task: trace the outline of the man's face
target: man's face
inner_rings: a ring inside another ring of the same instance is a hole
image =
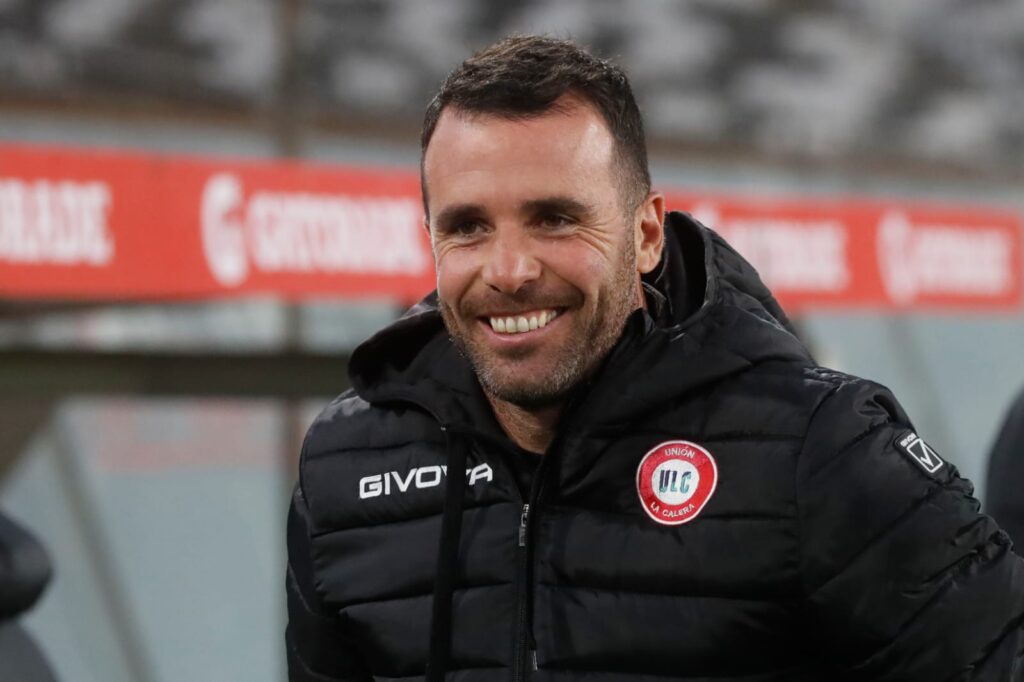
[[[658,254],[651,255],[640,225],[643,211],[624,208],[614,141],[601,116],[591,107],[567,96],[562,109],[520,121],[444,110],[425,154],[424,170],[441,313],[449,332],[471,362],[486,392],[494,398],[528,408],[556,404],[606,356],[620,335],[627,315],[640,305],[639,272],[653,269]],[[660,252],[660,218],[657,214],[657,248]],[[637,249],[642,249],[644,262],[638,270]]]

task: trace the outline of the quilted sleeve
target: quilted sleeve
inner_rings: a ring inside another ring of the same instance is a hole
[[[288,617],[286,636],[287,659],[290,682],[363,682],[372,679],[360,663],[354,645],[340,627],[336,619],[323,605],[315,588],[315,577],[308,510],[301,488],[297,487],[293,496],[289,512],[287,529],[288,561],[286,582]]]
[[[796,484],[801,540],[801,572],[815,650],[844,672],[843,679],[912,682],[970,681],[1003,682],[1024,680],[1022,615],[1024,611],[1024,561],[1011,552],[1009,540],[992,519],[981,514],[970,483],[918,438],[905,413],[886,389],[870,382],[849,379],[838,384],[818,407],[809,427],[798,467]]]

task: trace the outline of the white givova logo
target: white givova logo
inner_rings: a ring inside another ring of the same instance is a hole
[[[686,503],[694,494],[700,482],[700,474],[697,468],[688,461],[676,459],[670,459],[657,466],[652,473],[651,482],[652,490],[659,501],[668,506],[678,506]]]
[[[432,267],[429,252],[422,243],[422,208],[417,200],[406,197],[357,197],[338,194],[316,194],[305,192],[274,192],[258,190],[247,196],[241,180],[232,173],[220,173],[210,177],[204,186],[200,209],[200,221],[203,250],[211,273],[221,286],[234,287],[243,284],[253,271],[271,274],[332,274],[421,275]]]
[[[439,486],[443,477],[447,475],[447,467],[443,465],[433,465],[424,467],[415,467],[403,474],[397,471],[392,471],[382,474],[376,474],[363,477],[359,482],[359,495],[360,499],[377,497],[382,495],[387,496],[393,493],[405,493],[411,488],[421,489]],[[493,471],[489,464],[483,463],[466,470],[467,485],[471,486],[481,481],[493,481]]]

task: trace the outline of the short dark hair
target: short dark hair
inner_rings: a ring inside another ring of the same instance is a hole
[[[514,119],[534,117],[555,109],[558,98],[568,94],[575,94],[590,104],[601,114],[615,141],[622,173],[623,201],[633,209],[648,194],[651,185],[642,119],[627,77],[621,69],[608,61],[593,56],[571,41],[541,36],[513,36],[504,39],[473,55],[449,74],[427,108],[421,136],[421,181],[426,208],[426,184],[422,161],[437,124],[444,109],[449,106],[468,113],[487,114]]]

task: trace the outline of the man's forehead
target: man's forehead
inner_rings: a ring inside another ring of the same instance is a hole
[[[469,150],[478,147],[484,149],[512,138],[516,148],[529,149],[532,143],[539,150],[550,150],[552,144],[573,148],[583,143],[610,150],[614,142],[607,125],[598,111],[588,103],[575,96],[566,95],[556,101],[552,108],[538,114],[520,115],[470,111],[453,106],[446,107],[441,114],[425,155],[425,161],[429,161],[433,151],[448,153],[456,146]]]
[[[515,121],[528,121],[544,117],[565,116],[569,117],[586,114],[592,114],[603,121],[603,117],[595,105],[583,96],[569,92],[560,96],[545,109],[532,112],[500,111],[488,111],[462,107],[457,104],[450,104],[442,110],[439,119],[447,116],[468,120],[489,119]]]
[[[433,184],[454,173],[536,167],[539,171],[553,164],[560,166],[607,167],[614,156],[614,141],[602,117],[589,105],[568,101],[558,108],[535,116],[513,118],[493,114],[470,112],[448,107],[442,113],[424,157],[425,180]]]

